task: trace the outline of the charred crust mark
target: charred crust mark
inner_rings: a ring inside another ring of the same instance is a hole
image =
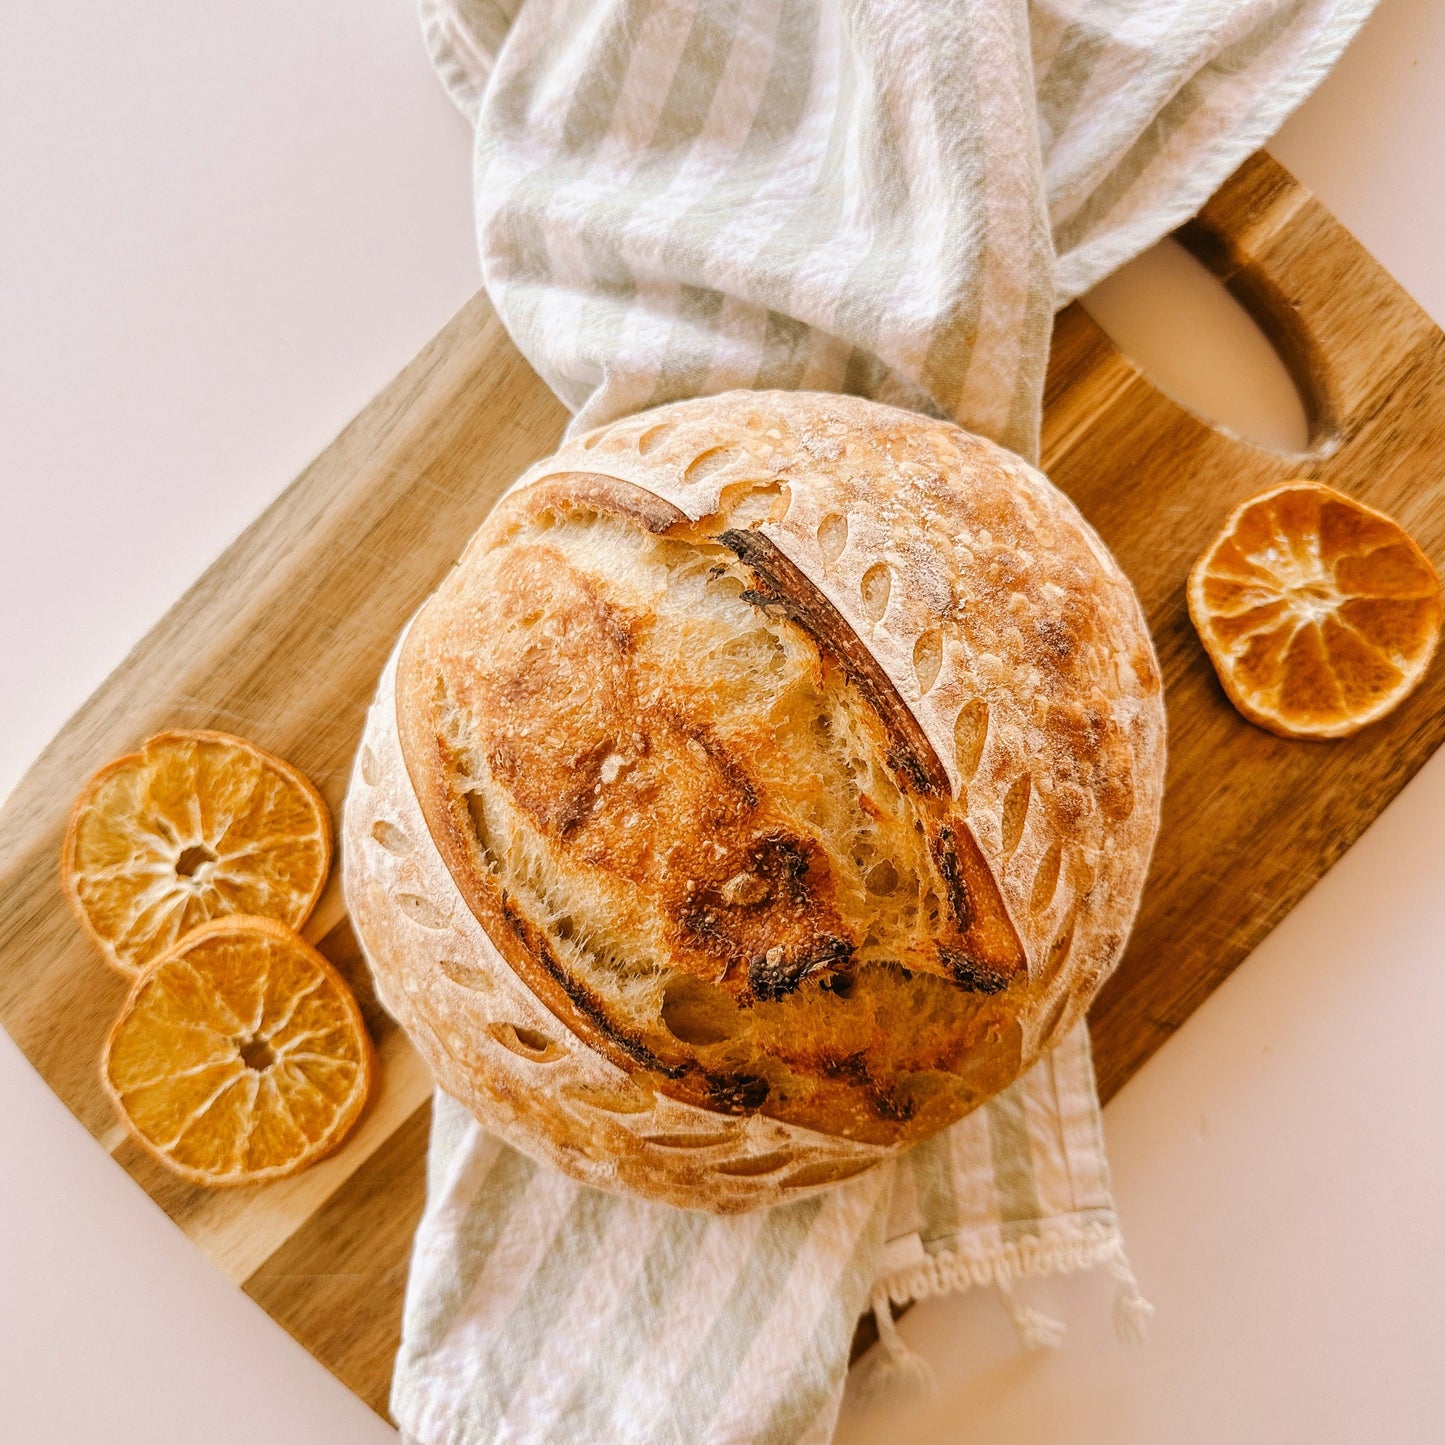
[[[562,989],[571,1003],[599,1033],[641,1066],[668,1079],[680,1079],[687,1071],[685,1067],[668,1065],[639,1038],[617,1028],[598,999],[579,981],[570,975],[555,958],[541,933],[531,926],[504,891],[499,902],[502,916],[519,943],[540,963],[550,979]]]
[[[723,1113],[735,1115],[756,1113],[770,1095],[771,1086],[767,1080],[755,1075],[740,1072],[725,1075],[705,1074],[707,1106]]]
[[[963,949],[940,944],[938,950],[940,961],[955,984],[968,991],[990,995],[1003,991],[1011,981],[1009,975],[988,961],[979,958]]]
[[[836,970],[851,964],[855,950],[853,944],[844,938],[825,935],[821,941],[822,946],[806,963],[810,971],[823,967]]]
[[[910,1099],[892,1094],[878,1086],[869,1092],[869,1097],[879,1117],[901,1124],[909,1122],[916,1111],[916,1104]]]
[[[966,882],[959,859],[954,831],[951,826],[945,825],[940,828],[933,841],[934,858],[944,882],[951,910],[960,931],[965,933],[971,928],[974,914]]]
[[[817,972],[848,967],[854,947],[830,902],[832,884],[825,855],[809,839],[776,829],[756,834],[745,844],[741,861],[734,855],[720,875],[668,905],[684,945],[722,965],[716,981],[726,980],[740,1007],[781,998]]]
[[[895,773],[900,774],[906,778],[914,791],[926,794],[935,790],[928,774],[917,755],[905,747],[895,744],[890,746],[886,754],[888,763]]]
[[[761,877],[775,883],[796,880],[804,876],[809,871],[809,858],[794,839],[781,832],[772,832],[757,839],[749,852],[754,871]]]
[[[855,1085],[865,1085],[871,1081],[864,1054],[860,1052],[844,1056],[823,1056],[819,1062],[823,1076],[832,1079],[840,1079]]]
[[[748,965],[748,991],[752,999],[767,1001],[775,1001],[794,991],[802,981],[802,974],[794,970],[782,956],[782,950],[778,949],[754,958]]]
[[[562,840],[567,839],[593,809],[596,797],[595,788],[603,762],[614,751],[614,742],[610,737],[573,759],[572,766],[577,779],[573,785],[559,800],[550,820]],[[492,762],[494,771],[500,771],[496,762]]]
[[[957,820],[941,826],[930,838],[930,851],[941,878],[956,926],[956,937],[938,945],[938,955],[945,973],[956,985],[974,992],[995,993],[1006,987],[1019,971],[1027,971],[1027,957],[990,871],[965,823]]]
[[[725,956],[731,952],[731,942],[724,931],[719,927],[717,914],[707,901],[701,899],[678,910],[677,917],[680,928],[694,941],[695,945],[710,954],[721,954]]]
[[[876,659],[816,585],[768,538],[753,530],[729,529],[716,537],[752,571],[755,585],[741,595],[759,607],[776,608],[803,629],[831,659],[837,663],[878,718],[890,742],[889,763],[915,793],[947,797],[950,790],[947,773],[918,722]]]
[[[565,841],[576,829],[591,810],[592,800],[586,793],[575,790],[563,799],[561,805],[552,820],[559,838]]]
[[[843,1081],[861,1091],[867,1098],[877,1118],[905,1124],[917,1111],[914,1101],[891,1092],[870,1070],[865,1053],[859,1052],[844,1056],[824,1056],[819,1059],[820,1070],[825,1077]]]
[[[755,1113],[767,1102],[772,1086],[762,1077],[742,1071],[710,1073],[693,1060],[677,1064],[668,1064],[639,1038],[616,1027],[598,1000],[577,980],[568,975],[550,951],[544,938],[523,916],[505,892],[501,898],[501,912],[510,930],[585,1018],[605,1038],[639,1066],[705,1100],[708,1107],[732,1116]]]
[[[686,720],[679,717],[678,723],[685,736],[700,747],[728,785],[741,797],[746,807],[750,809],[758,806],[760,799],[753,782],[735,755],[731,752],[706,728],[695,724],[689,725]]]
[[[821,971],[845,970],[852,961],[855,946],[846,939],[830,935],[821,935],[805,956],[788,959],[780,947],[751,960],[748,969],[748,989],[752,999],[760,1001],[775,1001],[792,993],[810,976]]]

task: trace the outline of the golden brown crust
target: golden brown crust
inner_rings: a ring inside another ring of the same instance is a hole
[[[803,571],[761,531],[744,528],[728,528],[716,537],[752,571],[757,605],[778,608],[812,637],[822,651],[836,660],[878,718],[890,742],[890,756],[896,770],[915,792],[943,797],[949,793],[948,775],[936,752],[894,685],[852,627],[841,617]]]
[[[486,1127],[520,1149],[595,1187],[637,1192],[680,1206],[730,1213],[787,1201],[851,1176],[886,1158],[891,1151],[755,1116],[729,1117],[663,1096],[648,1087],[646,1076],[618,1066],[567,1029],[498,952],[505,933],[489,934],[463,891],[466,876],[454,877],[436,849],[402,755],[397,723],[396,654],[382,676],[356,759],[343,821],[342,868],[348,911],[371,965],[382,1004],[402,1023],[431,1066],[439,1087],[463,1101]]]
[[[1148,630],[1132,588],[1096,534],[1067,498],[1018,457],[955,426],[848,396],[735,392],[642,413],[576,439],[521,478],[514,488],[578,465],[648,487],[695,519],[711,517],[763,487],[787,499],[757,526],[810,577],[891,676],[948,770],[955,797],[993,870],[1045,1001],[1035,1020],[1055,1039],[1075,1023],[1123,949],[1157,830],[1165,761],[1162,685]],[[1031,1058],[1048,1040],[1031,1038],[1025,1052]]]
[[[565,1041],[606,1061],[652,1100],[884,1149],[929,1135],[1004,1086],[1077,1019],[1123,946],[1152,846],[1162,785],[1163,716],[1157,669],[1133,592],[1071,504],[1017,459],[948,425],[850,398],[738,392],[660,409],[575,440],[520,480],[413,625],[400,659],[395,710],[401,751],[429,841],[504,972],[547,1008]],[[676,640],[669,577],[686,576],[691,557],[710,570],[688,608],[726,612],[708,588],[735,590],[730,627],[767,634],[794,686],[787,709],[820,708],[821,741],[786,718],[738,715],[701,643]],[[920,902],[906,917],[859,882],[872,857],[891,858]],[[840,794],[830,760],[846,753],[858,778],[821,825],[789,758],[821,769],[814,792]],[[637,1187],[678,1201],[679,1180],[644,1143]],[[445,1033],[454,1005],[418,986],[413,1010]],[[483,1080],[462,1077],[461,1097],[490,1118]],[[576,540],[593,517],[605,561]],[[757,1175],[748,1202],[786,1197]],[[387,927],[380,897],[359,932]],[[509,1137],[528,1148],[528,1129],[511,1120]]]
[[[726,551],[770,561],[767,571],[743,565],[741,597],[849,677],[857,723],[872,722],[878,757],[913,804],[902,826],[922,832],[935,909],[931,922],[887,952],[889,967],[871,968],[865,942],[875,922],[849,901],[836,846],[800,821],[766,762],[777,741],[763,720],[723,736],[708,692],[700,702],[648,646],[649,616],[603,594],[607,580],[583,573],[553,544],[551,483],[518,494],[428,606],[403,649],[399,668],[401,741],[432,837],[471,906],[513,969],[574,1033],[665,1095],[724,1113],[753,1113],[884,1145],[929,1134],[1017,1070],[1018,1038],[997,1026],[993,997],[1023,975],[1023,951],[968,827],[949,813],[945,770],[892,686],[850,629],[766,540],[719,534]],[[557,866],[618,882],[601,929],[623,941],[635,902],[657,917],[652,939],[639,918],[630,948],[675,973],[641,1017],[607,978],[588,977],[563,951],[536,907],[527,908],[470,802],[479,793],[505,797]],[[628,485],[617,486],[617,505],[594,477],[587,514],[637,519]],[[479,598],[486,632],[517,638],[516,648],[478,640]],[[899,860],[908,841],[883,829],[882,852]],[[448,736],[447,714],[466,717],[468,746]],[[880,1019],[915,1013],[911,1030],[881,1026]],[[624,775],[604,780],[602,769],[627,758]],[[543,652],[532,643],[539,624],[551,629]],[[965,1041],[973,1043],[967,1071],[958,1058]],[[517,512],[539,525],[518,531]],[[626,826],[645,813],[645,830]]]

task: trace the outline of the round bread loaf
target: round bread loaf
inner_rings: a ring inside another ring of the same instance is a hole
[[[1016,457],[951,425],[846,396],[748,391],[664,406],[579,437],[520,478],[410,625],[379,686],[345,809],[345,897],[381,994],[447,1090],[508,1142],[588,1183],[723,1212],[779,1202],[849,1177],[946,1126],[1006,1086],[1078,1020],[1120,954],[1138,902],[1158,824],[1166,752],[1160,674],[1135,593],[1096,535],[1061,492]]]

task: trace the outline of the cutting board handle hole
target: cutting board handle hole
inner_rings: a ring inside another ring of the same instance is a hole
[[[1302,396],[1288,365],[1268,333],[1222,282],[1176,240],[1169,237],[1118,270],[1080,299],[1083,307],[1126,357],[1161,392],[1214,427],[1262,449],[1289,456],[1317,455],[1331,445],[1320,419],[1326,409],[1315,396]],[[1279,332],[1287,323],[1267,318],[1270,330]]]

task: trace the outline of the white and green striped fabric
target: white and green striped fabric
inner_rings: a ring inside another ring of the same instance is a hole
[[[420,0],[425,38],[447,88],[476,129],[476,197],[483,280],[520,349],[573,411],[575,431],[666,400],[743,386],[847,390],[952,418],[1033,458],[1053,311],[1187,218],[1323,76],[1370,10],[1372,0]],[[906,1363],[887,1304],[978,1284],[997,1284],[1026,1344],[1056,1343],[1060,1327],[1018,1301],[1011,1285],[1025,1275],[1104,1264],[1117,1275],[1120,1332],[1135,1333],[1148,1313],[1128,1270],[1110,1192],[1086,1032],[1080,1029],[1009,1090],[911,1155],[817,1197],[742,1218],[714,1218],[587,1190],[486,1136],[456,1102],[437,1096],[426,1211],[416,1239],[391,1407],[405,1434],[424,1445],[536,1442],[707,1445],[827,1441],[837,1413],[855,1320],[871,1305],[895,1361]]]
[[[1026,1344],[1056,1344],[1059,1326],[1015,1298],[1012,1282],[1032,1274],[1104,1264],[1120,1275],[1119,1325],[1128,1334],[1147,1310],[1129,1275],[1109,1188],[1086,1032],[1081,1027],[1008,1091],[897,1163],[800,1202],[742,1216],[720,1217],[607,1194],[575,1183],[485,1134],[460,1104],[438,1093],[430,1147],[427,1208],[416,1238],[391,1410],[409,1438],[427,1445],[477,1445],[503,1441],[622,1445],[781,1445],[828,1440],[838,1410],[856,1322],[870,1307],[900,1363],[919,1366],[897,1343],[888,1305],[979,1284],[996,1284]]]

